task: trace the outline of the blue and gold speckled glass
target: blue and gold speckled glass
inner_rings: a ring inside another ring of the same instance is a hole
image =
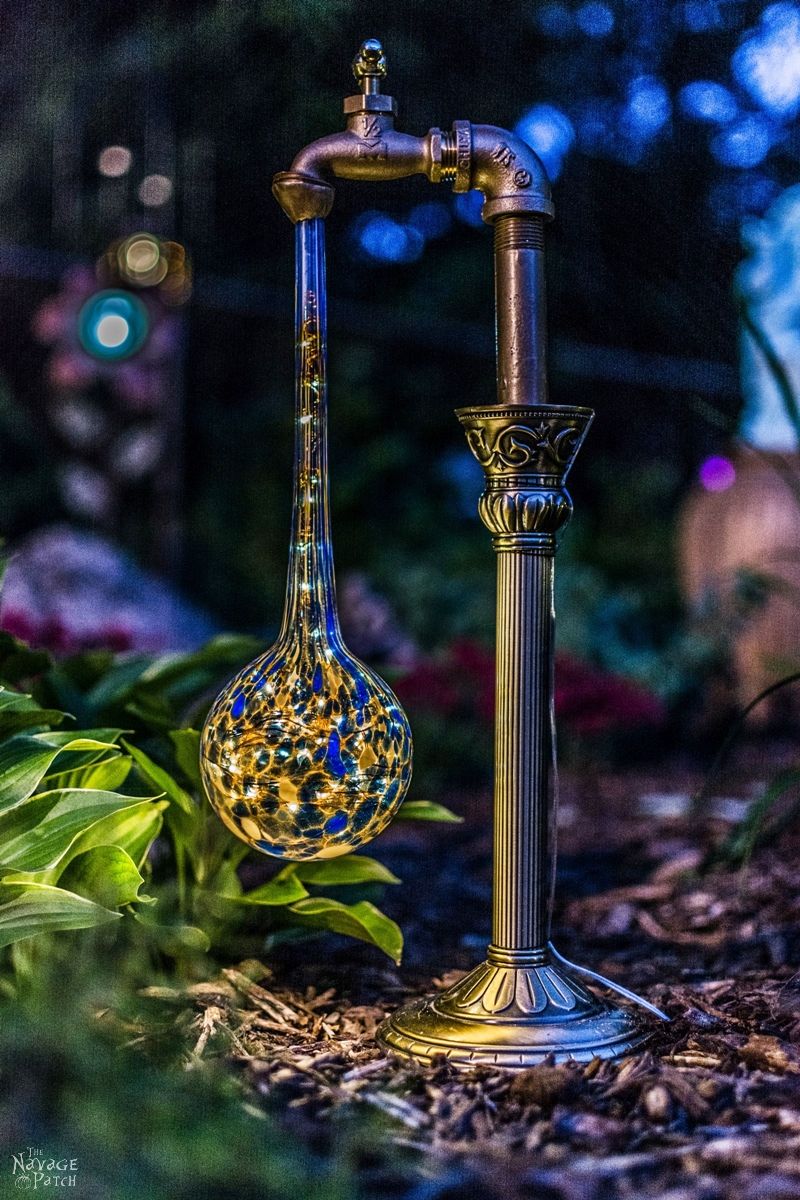
[[[348,853],[384,830],[405,795],[411,776],[412,742],[407,719],[391,689],[344,647],[337,615],[330,531],[327,447],[326,328],[324,222],[316,218],[296,225],[296,420],[293,518],[286,605],[277,643],[237,675],[214,702],[201,738],[201,772],[209,800],[225,824],[239,837],[261,852],[292,860],[334,857]]]

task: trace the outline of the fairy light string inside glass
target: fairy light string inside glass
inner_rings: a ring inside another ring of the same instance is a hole
[[[281,629],[276,643],[232,680],[213,704],[201,739],[201,771],[209,800],[226,826],[257,850],[288,859],[328,858],[346,854],[384,830],[405,795],[411,775],[411,736],[407,720],[390,687],[346,649],[340,631],[336,603],[330,528],[327,449],[326,296],[323,219],[313,219],[296,225],[296,416],[293,517],[286,601]]]

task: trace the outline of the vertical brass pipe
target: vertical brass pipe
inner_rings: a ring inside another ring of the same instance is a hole
[[[545,951],[549,933],[555,859],[555,729],[552,697],[554,640],[553,545],[497,546],[496,705],[495,754],[493,928],[489,961],[516,952]],[[497,397],[499,405],[543,405],[547,403],[544,226],[540,215],[500,215],[494,222],[494,270],[497,358]]]
[[[497,562],[496,685],[493,923],[489,961],[507,960],[520,952],[545,954],[550,928],[550,911],[554,885],[556,776],[553,686],[554,624],[553,575],[554,538],[524,547],[496,537]],[[543,405],[547,404],[544,225],[540,215],[512,214],[499,216],[494,223],[494,267],[497,361],[497,397],[499,405]]]
[[[546,352],[545,270],[544,257],[544,224],[540,215],[500,215],[494,222],[494,261],[497,355],[497,404],[520,405],[546,404],[548,399]]]

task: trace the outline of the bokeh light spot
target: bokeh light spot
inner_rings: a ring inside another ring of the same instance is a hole
[[[711,152],[722,165],[744,168],[754,167],[763,161],[772,146],[774,138],[773,131],[768,121],[762,115],[750,113],[720,130],[711,141]]]
[[[786,118],[794,116],[800,107],[800,10],[796,4],[783,2],[769,5],[762,14],[760,24],[745,34],[741,44],[732,57],[732,68],[735,78],[760,106],[775,116]]]
[[[138,197],[142,204],[148,207],[160,207],[167,203],[173,194],[173,183],[167,176],[160,174],[153,174],[145,177],[141,182],[138,189]]]
[[[611,9],[607,5],[596,0],[590,0],[578,9],[575,15],[576,22],[580,30],[588,36],[594,38],[602,38],[610,34],[614,26],[614,15]]]
[[[679,103],[683,112],[692,119],[717,124],[723,124],[734,119],[737,115],[738,109],[736,99],[728,89],[715,81],[705,80],[696,80],[684,86],[679,93]]]
[[[117,252],[117,262],[123,279],[138,286],[153,286],[162,282],[167,274],[169,265],[158,238],[148,233],[139,233],[131,236],[121,243]]]
[[[729,459],[722,456],[711,456],[704,460],[699,469],[699,480],[701,485],[706,491],[719,492],[726,490],[732,486],[736,478],[736,471],[734,465]]]
[[[356,231],[359,247],[368,257],[377,262],[408,263],[418,260],[422,253],[425,240],[419,230],[410,225],[403,224],[387,214],[379,212],[366,212],[356,223]]]
[[[564,159],[575,139],[575,130],[568,116],[554,105],[541,103],[533,106],[522,115],[514,128],[514,132],[533,149],[541,159],[551,180],[558,179]]]
[[[97,167],[99,173],[109,178],[119,178],[128,173],[132,163],[132,153],[128,148],[122,145],[111,145],[104,148],[98,156]]]
[[[452,217],[447,205],[438,201],[419,204],[412,209],[408,217],[408,224],[419,232],[427,239],[432,239],[440,237],[447,233],[452,225]]]
[[[628,132],[634,136],[646,140],[655,135],[669,120],[671,113],[671,103],[666,87],[662,81],[654,76],[645,75],[634,78],[629,85],[625,110],[625,126]]]
[[[122,346],[130,336],[130,323],[124,316],[111,313],[103,316],[98,320],[95,329],[96,339],[100,346],[108,350],[115,350]]]
[[[562,3],[547,3],[538,8],[535,18],[539,30],[548,37],[561,38],[569,35],[573,27],[573,17],[571,11]]]
[[[147,310],[140,300],[130,293],[120,290],[110,290],[96,293],[83,305],[78,317],[78,337],[85,351],[95,358],[108,361],[116,361],[129,357],[141,347],[148,333],[149,321]]]

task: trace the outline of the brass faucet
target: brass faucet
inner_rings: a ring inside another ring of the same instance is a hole
[[[543,223],[554,215],[549,181],[542,163],[531,148],[511,132],[492,126],[456,120],[450,133],[433,128],[420,138],[395,130],[396,103],[380,90],[388,69],[380,42],[371,38],[363,43],[353,62],[353,72],[362,90],[344,100],[347,129],[310,143],[295,158],[289,171],[275,175],[272,192],[292,222],[329,215],[335,195],[330,178],[384,181],[422,174],[432,183],[450,183],[457,194],[478,188],[484,195],[482,218],[495,227],[495,273],[497,312],[498,400],[500,404],[546,404],[544,241]]]
[[[377,1034],[398,1055],[429,1061],[440,1054],[457,1063],[525,1067],[551,1056],[581,1060],[624,1054],[647,1036],[646,1026],[632,1010],[610,1005],[585,986],[586,981],[616,991],[656,1016],[667,1019],[648,1002],[588,970],[567,962],[550,943],[550,919],[555,872],[557,785],[553,704],[554,613],[553,573],[557,536],[572,515],[572,503],[564,483],[594,415],[589,408],[551,405],[548,401],[545,350],[544,222],[554,216],[549,181],[537,154],[514,134],[497,127],[457,120],[448,134],[435,127],[421,138],[395,131],[396,102],[380,90],[388,68],[380,41],[364,41],[352,65],[361,92],[345,99],[346,129],[309,144],[273,182],[274,196],[293,223],[328,217],[335,196],[331,178],[378,181],[422,174],[432,183],[451,182],[454,192],[482,191],[482,219],[494,227],[497,358],[497,405],[457,409],[470,448],[487,476],[478,512],[491,533],[498,564],[495,750],[493,931],[486,961],[449,989],[428,1000],[419,1000],[392,1015]]]

